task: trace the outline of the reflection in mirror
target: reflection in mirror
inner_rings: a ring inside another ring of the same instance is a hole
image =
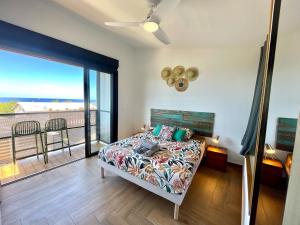
[[[266,135],[266,145],[262,168],[260,190],[257,212],[256,223],[258,225],[267,224],[278,225],[282,224],[284,214],[285,202],[290,174],[293,173],[290,166],[294,163],[300,163],[292,161],[293,157],[294,145],[297,127],[297,120],[300,110],[300,88],[299,90],[300,78],[299,74],[300,68],[300,46],[299,42],[300,38],[300,1],[296,0],[282,1],[277,43],[276,54],[274,67],[269,109],[268,125]]]
[[[249,218],[246,214],[245,209],[247,210],[247,204],[243,204],[245,213],[242,216],[242,223],[252,225],[256,224],[256,219],[261,178],[262,174],[265,148],[266,131],[267,127],[269,106],[270,96],[276,49],[277,37],[281,4],[281,0],[272,0],[271,5],[269,29],[266,41],[261,49],[261,53],[259,66],[252,106],[246,131],[242,143],[243,148],[240,153],[245,156],[246,162],[244,168],[244,173],[243,194],[248,192],[249,210]],[[271,152],[271,148],[269,148],[268,152]],[[245,175],[245,171],[247,171],[247,175]],[[245,195],[242,199],[246,199]],[[248,188],[246,187],[248,182]]]

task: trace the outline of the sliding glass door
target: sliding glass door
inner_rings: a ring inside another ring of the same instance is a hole
[[[97,78],[98,78],[97,82],[98,86],[98,92],[100,96],[97,105],[98,105],[97,118],[97,135],[98,140],[99,140],[105,143],[111,143],[111,115],[112,117],[111,110],[111,79],[112,75],[107,73],[105,73],[99,72]]]
[[[78,66],[84,68],[84,117],[85,151],[85,155],[89,156],[96,152],[99,148],[92,152],[91,145],[94,141],[99,142],[113,142],[117,140],[118,126],[118,74],[119,60],[102,55],[98,53],[84,49],[62,41],[8,23],[0,20],[0,31],[4,31],[5,35],[0,35],[0,48],[39,57],[50,59],[56,61]],[[106,105],[94,105],[95,109],[91,108],[94,102],[101,104],[101,95],[107,103]],[[75,88],[74,93],[64,89],[63,94],[76,94],[80,92],[79,88]],[[103,73],[107,74],[108,78],[103,75],[104,84],[106,84],[106,88],[101,88],[101,78]],[[95,97],[90,89],[94,85],[99,86],[94,89]],[[90,72],[92,77],[96,76],[96,81],[90,81]],[[82,118],[75,120],[79,123],[83,122]],[[51,87],[52,92],[58,88]],[[92,75],[96,73],[97,75]]]
[[[114,73],[107,73],[89,69],[85,69],[85,88],[85,105],[86,127],[86,153],[87,157],[97,154],[97,153],[101,147],[114,141],[116,131],[114,125],[115,122],[113,116],[114,116],[113,111],[116,110],[114,107],[116,101],[116,97],[114,94],[113,88],[116,84],[113,82],[117,79],[113,79]]]

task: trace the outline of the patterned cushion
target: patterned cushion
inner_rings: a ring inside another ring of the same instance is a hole
[[[174,127],[163,125],[159,134],[159,137],[163,140],[171,141],[176,128]]]
[[[184,136],[185,141],[186,141],[190,140],[192,136],[194,133],[191,129],[187,128],[179,128],[185,130],[186,131],[185,138]]]

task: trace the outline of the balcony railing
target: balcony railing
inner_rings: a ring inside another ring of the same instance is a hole
[[[70,145],[73,146],[81,144],[85,142],[84,129],[84,110],[78,110],[76,111],[59,111],[47,112],[25,113],[0,114],[0,164],[4,164],[12,162],[12,151],[11,132],[11,128],[14,123],[22,121],[27,121],[32,120],[39,121],[43,130],[46,121],[50,119],[57,118],[64,118],[67,120],[69,136],[70,140]],[[23,150],[17,153],[17,158],[24,158],[32,156],[36,154],[35,141],[34,136],[28,136],[24,137],[20,137],[16,139],[16,146],[17,150]],[[91,110],[91,128],[92,140],[96,140],[96,114],[97,110]],[[48,146],[50,152],[61,148],[61,144],[56,144]],[[53,140],[49,140],[55,142],[56,142],[60,139],[60,135],[52,136]],[[38,140],[39,150],[41,154],[41,144]]]

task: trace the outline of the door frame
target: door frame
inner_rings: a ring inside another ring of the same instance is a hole
[[[84,126],[85,134],[85,154],[86,158],[94,156],[98,154],[98,152],[91,152],[91,123],[90,118],[91,120],[90,109],[90,76],[89,72],[93,68],[84,67],[84,76],[83,80],[84,90],[84,120],[85,128]],[[109,72],[107,70],[103,71],[97,69],[97,75],[98,77],[102,71],[106,73],[111,74],[110,93],[111,97],[110,120],[110,143],[114,142],[118,140],[118,71],[116,70]],[[97,93],[99,93],[99,85],[97,85]],[[96,126],[100,126],[100,124],[96,122]],[[100,110],[98,106],[96,110]],[[100,128],[96,127],[96,130]]]
[[[73,65],[79,66],[84,68],[84,77],[83,81],[84,89],[84,96],[85,110],[84,114],[85,122],[85,131],[86,153],[90,153],[90,117],[88,109],[89,105],[89,91],[88,74],[87,76],[88,69],[92,69],[112,74],[112,89],[111,91],[112,95],[111,114],[112,112],[111,121],[111,142],[118,140],[118,73],[119,61],[116,59],[88,50],[71,44],[18,26],[9,23],[2,20],[0,20],[0,49],[6,50],[38,57],[44,58],[55,61]],[[86,154],[86,158],[92,156],[92,154]]]

